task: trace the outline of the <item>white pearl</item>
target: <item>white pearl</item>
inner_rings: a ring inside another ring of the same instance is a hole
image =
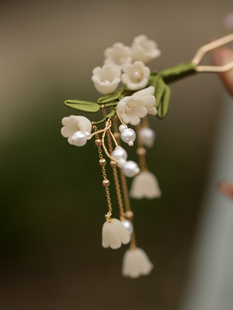
[[[122,124],[119,126],[119,130],[120,132],[124,131],[127,127],[128,126]]]
[[[132,146],[134,141],[135,141],[136,137],[135,131],[133,129],[129,128],[126,129],[121,132],[121,139],[125,142],[129,144],[131,146]]]
[[[140,172],[140,170],[137,164],[133,161],[126,161],[126,162],[122,168],[122,170],[125,176],[129,177],[133,177],[134,176]]]
[[[87,138],[85,132],[82,131],[78,131],[74,133],[71,138],[72,143],[76,146],[84,146],[86,143],[87,142]]]
[[[117,160],[121,159],[121,158],[125,160],[127,159],[127,152],[120,146],[119,146],[115,148],[112,153],[112,157],[116,159]]]
[[[126,160],[122,158],[120,158],[117,163],[118,167],[121,168],[123,167],[126,162]]]
[[[90,139],[92,135],[91,134],[90,132],[86,131],[85,130],[86,138],[89,139]]]
[[[153,130],[150,128],[144,128],[140,130],[139,134],[142,141],[145,146],[149,147],[153,146],[153,145],[155,138],[155,134],[154,130]]]
[[[128,230],[131,235],[133,231],[133,226],[131,222],[130,221],[126,219],[126,220],[121,221],[124,227]]]

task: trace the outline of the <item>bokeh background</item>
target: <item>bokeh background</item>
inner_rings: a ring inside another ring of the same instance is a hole
[[[207,172],[222,103],[223,88],[216,74],[201,74],[173,84],[169,115],[162,121],[152,117],[148,119],[157,136],[154,148],[148,152],[147,158],[150,169],[158,178],[163,194],[162,199],[147,201],[132,201],[132,207],[135,214],[135,229],[138,245],[146,251],[154,265],[152,273],[148,276],[133,280],[121,276],[122,257],[128,246],[115,250],[101,248],[101,231],[106,209],[106,202],[96,148],[92,140],[83,149],[70,146],[60,133],[62,117],[75,113],[63,105],[64,99],[73,98],[95,101],[99,96],[91,81],[92,69],[103,64],[103,51],[117,41],[130,46],[134,37],[142,33],[156,41],[163,55],[149,64],[151,69],[158,70],[183,62],[190,61],[200,46],[228,33],[223,24],[223,18],[232,8],[230,0],[174,1],[102,1],[49,1],[0,1],[0,127],[0,182],[1,186],[0,247],[0,309],[5,310],[121,309],[178,310],[186,283]],[[111,192],[113,201],[117,207],[113,188]],[[130,153],[130,158],[136,158],[133,149]],[[205,63],[210,63],[207,56]]]

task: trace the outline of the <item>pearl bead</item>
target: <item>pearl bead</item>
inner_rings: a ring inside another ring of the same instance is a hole
[[[79,131],[75,132],[71,137],[71,140],[74,145],[77,146],[84,146],[86,144],[87,140],[87,138],[85,132],[81,131]]]
[[[116,147],[112,153],[112,157],[117,160],[121,159],[121,158],[125,160],[127,159],[127,153],[121,146],[117,146],[119,147]]]
[[[118,167],[121,168],[123,167],[126,162],[126,160],[122,158],[120,158],[117,163]]]
[[[129,177],[133,177],[134,176],[140,172],[140,170],[137,164],[133,161],[126,161],[126,162],[122,168],[122,170],[125,176]]]
[[[134,141],[135,141],[136,137],[135,131],[133,129],[129,128],[126,129],[121,132],[121,138],[124,142],[128,143],[128,145],[132,146]]]
[[[148,147],[152,147],[155,139],[155,134],[154,130],[153,130],[150,128],[144,128],[140,130],[139,134],[142,141],[144,145]]]
[[[133,230],[133,226],[131,222],[130,221],[126,219],[126,220],[121,221],[121,222],[125,228],[129,231],[130,234],[132,234]]]
[[[92,135],[91,134],[90,132],[86,131],[85,130],[86,138],[89,139],[90,139]]]
[[[128,126],[122,124],[119,126],[119,130],[120,132],[124,131],[127,127]]]

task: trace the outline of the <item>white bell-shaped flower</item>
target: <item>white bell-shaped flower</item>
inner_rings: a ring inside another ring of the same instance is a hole
[[[155,90],[153,86],[150,86],[133,94],[133,97],[139,98],[143,98],[144,102],[144,107],[146,108],[147,112],[147,114],[156,115],[157,113],[157,109],[155,108],[156,100],[155,95],[154,97],[154,92]]]
[[[126,84],[127,88],[131,90],[136,90],[144,88],[147,85],[150,74],[150,69],[144,65],[145,64],[141,61],[137,61],[132,64],[127,64],[124,68],[123,70],[124,72],[121,77],[122,83]]]
[[[104,63],[118,68],[119,69],[123,69],[123,67],[127,64],[132,62],[132,52],[130,47],[128,47],[121,43],[116,43],[111,47],[106,49],[104,53],[104,55],[106,58],[104,61]]]
[[[149,274],[153,268],[153,264],[150,261],[147,255],[142,249],[138,248],[134,249],[128,249],[125,253],[123,259],[122,276],[127,276],[133,278],[137,278],[140,276]]]
[[[128,124],[129,123],[132,125],[138,125],[140,122],[140,118],[144,117],[148,114],[156,115],[157,111],[158,110],[154,107],[155,105],[154,88],[155,87],[151,86],[147,88],[134,93],[132,96],[127,96],[120,100],[117,106],[117,110],[120,116],[124,123]]]
[[[140,129],[139,133],[139,137],[140,137],[142,143],[147,147],[152,147],[154,143],[155,138],[155,134],[154,130],[150,129],[152,128],[146,127],[141,129]]]
[[[102,246],[105,248],[111,247],[112,249],[116,249],[121,247],[121,244],[125,244],[129,243],[130,239],[130,233],[124,226],[120,220],[116,219],[112,219],[111,221],[107,221],[103,224],[102,233]]]
[[[68,138],[68,142],[72,145],[82,146],[86,143],[86,139],[90,137],[90,133],[92,129],[92,125],[89,119],[83,116],[78,116],[72,115],[68,117],[64,117],[62,120],[62,124],[65,126],[61,128],[61,133],[63,137]]]
[[[134,61],[139,60],[145,63],[149,62],[150,61],[155,58],[159,57],[161,53],[157,46],[156,42],[152,40],[150,40],[144,35],[140,35],[136,37],[135,37],[132,44],[131,49],[132,47],[132,56]]]
[[[114,92],[120,82],[121,71],[117,68],[115,68],[110,65],[105,65],[101,68],[102,67],[96,67],[93,71],[92,81],[93,81],[95,87],[100,93],[105,95]]]
[[[133,198],[140,199],[145,198],[149,199],[158,198],[161,196],[161,190],[160,190],[158,182],[155,176],[151,172],[147,171],[142,171],[139,175],[135,176],[133,180],[130,192],[130,196]]]

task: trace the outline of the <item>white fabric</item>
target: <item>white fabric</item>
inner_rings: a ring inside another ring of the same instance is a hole
[[[211,171],[204,204],[204,213],[200,224],[198,240],[194,257],[191,275],[189,283],[182,305],[180,309],[185,310],[233,310],[233,201],[222,195],[216,190],[217,181],[224,180],[233,181],[233,99],[228,97],[224,102],[224,110],[220,121],[215,150],[211,167]]]

